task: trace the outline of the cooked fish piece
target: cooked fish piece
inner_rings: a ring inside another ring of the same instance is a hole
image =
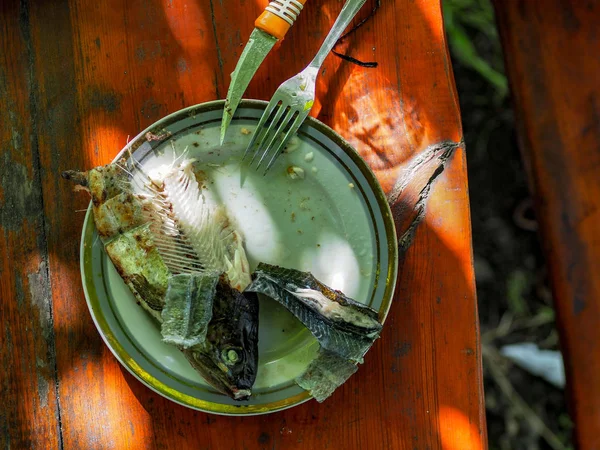
[[[236,400],[243,400],[249,397],[256,377],[258,361],[258,300],[256,294],[250,293],[243,294],[231,287],[226,276],[183,274],[171,276],[152,243],[152,237],[148,230],[149,225],[145,224],[141,228],[127,231],[105,247],[121,275],[143,306],[161,325],[161,332],[182,351],[195,370],[216,389]],[[209,318],[208,304],[212,305]],[[184,323],[184,328],[176,328]],[[192,304],[196,313],[192,313]]]
[[[123,232],[143,224],[148,220],[143,213],[144,208],[142,202],[132,193],[129,176],[123,168],[122,163],[96,167],[87,172],[71,171],[66,171],[61,175],[66,179],[71,180],[82,189],[90,193],[92,201],[92,209],[97,230],[102,240],[108,240]]]
[[[213,303],[219,276],[210,274],[205,275],[197,274],[179,274],[170,277],[165,298],[165,305],[161,313],[162,323],[161,332],[164,342],[181,347],[185,349],[202,343],[206,340],[207,329],[212,317]]]
[[[145,224],[121,234],[105,245],[105,250],[119,274],[132,291],[144,308],[148,310],[153,316],[157,317],[164,306],[164,299],[167,289],[170,273],[154,245],[154,241],[149,229],[149,224]]]
[[[174,273],[206,273],[219,274],[225,272],[232,286],[242,292],[250,282],[250,269],[240,233],[233,228],[224,208],[207,204],[204,198],[194,170],[194,159],[182,159],[157,169],[151,176],[147,174],[138,166],[130,168],[125,160],[95,168],[87,172],[65,171],[63,177],[71,180],[91,194],[95,224],[101,238],[105,241],[142,224],[150,222],[152,234],[161,237],[154,242],[167,267]],[[133,173],[139,174],[143,183],[137,182],[137,189],[133,189]]]
[[[356,364],[334,353],[321,348],[317,356],[311,363],[305,373],[295,380],[298,385],[309,392],[318,402],[322,402],[330,396],[333,392],[350,378],[358,369]]]
[[[283,305],[306,326],[317,339],[322,348],[354,362],[362,363],[363,357],[378,337],[382,327],[376,311],[347,297],[339,291],[335,291],[317,280],[312,274],[261,263],[254,274],[254,281],[245,291],[259,293],[269,296]]]

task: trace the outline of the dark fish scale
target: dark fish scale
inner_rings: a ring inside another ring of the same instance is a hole
[[[256,272],[256,278],[246,291],[261,293],[274,299],[284,306],[307,327],[320,343],[321,347],[355,362],[362,362],[364,356],[378,336],[367,336],[341,329],[337,324],[325,319],[319,314],[305,304],[301,298],[297,297],[279,285],[269,277],[263,275],[259,268]]]
[[[292,292],[298,289],[308,289],[319,292],[332,303],[336,303],[342,306],[347,312],[364,319],[363,324],[358,325],[337,317],[322,316],[306,298],[301,300],[307,307],[323,317],[328,322],[335,323],[337,328],[347,331],[357,333],[363,335],[371,335],[376,336],[381,331],[382,327],[378,320],[378,312],[369,307],[346,296],[340,291],[336,291],[317,280],[312,274],[292,269],[284,268],[263,263],[261,263],[257,269],[257,273],[260,273],[282,287]]]

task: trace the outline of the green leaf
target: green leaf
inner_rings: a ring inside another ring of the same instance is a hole
[[[465,29],[473,30],[475,36],[479,34],[488,40],[493,52],[489,59],[497,66],[502,67],[502,57],[493,8],[489,0],[444,0],[443,5],[445,28],[448,36],[449,46],[454,57],[463,65],[475,71],[495,88],[498,98],[503,99],[508,94],[508,83],[505,75],[494,68],[490,62],[481,57]]]
[[[479,56],[472,42],[462,27],[457,25],[447,30],[451,46],[457,59],[464,65],[476,71],[491,84],[492,84],[501,96],[505,96],[508,91],[508,87],[506,77],[502,74],[493,69],[489,63]]]
[[[511,273],[507,281],[507,300],[509,309],[515,316],[520,317],[527,315],[529,311],[525,297],[525,294],[529,286],[529,281],[525,272],[521,270],[517,270]]]

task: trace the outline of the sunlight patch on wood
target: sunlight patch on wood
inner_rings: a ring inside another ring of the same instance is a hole
[[[476,426],[470,422],[468,417],[458,409],[445,405],[440,407],[438,416],[439,424],[439,430],[443,450],[483,450],[483,445],[481,441],[481,437]]]

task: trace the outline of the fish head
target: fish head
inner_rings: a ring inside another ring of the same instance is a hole
[[[236,290],[219,283],[214,301],[213,312],[213,317],[209,325],[205,343],[201,346],[192,348],[193,359],[188,358],[192,364],[212,386],[236,400],[246,400],[251,394],[251,390],[256,378],[258,363],[258,299],[255,293],[248,293],[242,294]]]
[[[240,355],[244,353],[233,347],[226,348],[211,348],[200,350],[196,348],[191,349],[184,352],[195,369],[202,375],[204,379],[216,389],[221,392],[236,400],[245,400],[249,398],[251,394],[252,383],[248,383],[244,378],[239,376],[238,373],[243,373],[247,364]]]

